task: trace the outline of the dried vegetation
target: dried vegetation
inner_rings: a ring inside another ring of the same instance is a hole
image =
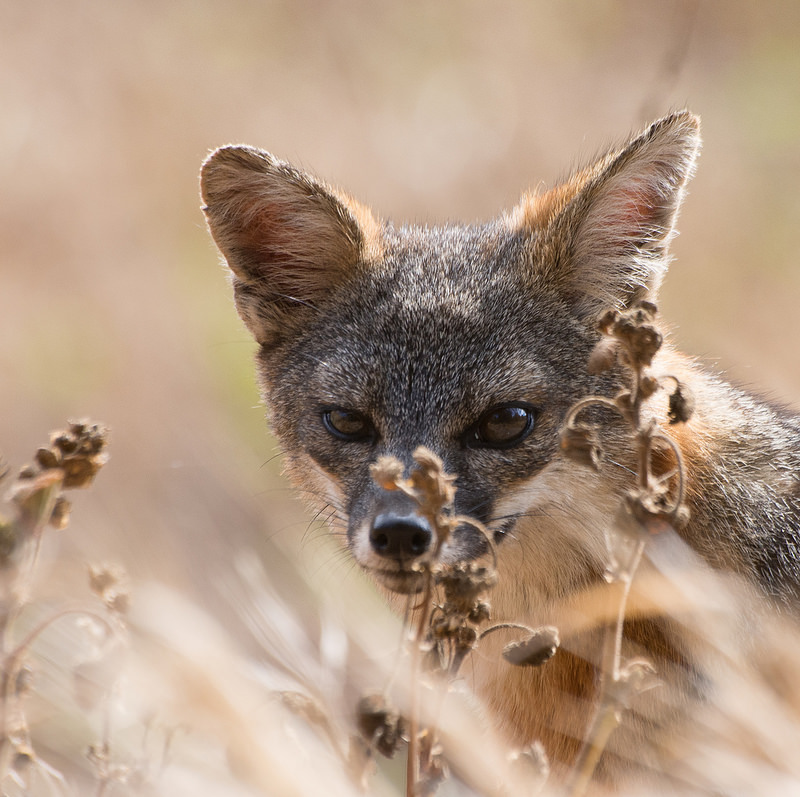
[[[130,592],[124,571],[116,566],[91,564],[88,583],[95,600],[39,606],[32,588],[43,542],[67,526],[70,506],[64,491],[89,486],[107,458],[105,428],[81,421],[54,435],[9,485],[9,516],[2,519],[2,704],[0,780],[8,795],[295,794],[405,794],[411,797],[456,793],[503,795],[560,793],[548,780],[548,760],[540,744],[509,751],[488,729],[484,713],[461,674],[485,638],[501,628],[517,635],[501,652],[507,662],[520,667],[546,667],[559,647],[559,629],[491,622],[491,591],[497,580],[493,538],[476,520],[453,514],[454,479],[429,449],[415,451],[416,467],[406,475],[400,461],[384,457],[373,465],[372,476],[385,489],[402,491],[414,499],[436,533],[430,556],[419,565],[420,591],[408,597],[403,623],[387,635],[386,618],[355,613],[336,619],[319,603],[319,628],[306,628],[287,597],[276,594],[267,571],[253,559],[238,558],[236,585],[228,585],[262,649],[246,654],[211,616],[165,589],[146,584]],[[599,404],[619,414],[630,428],[638,467],[608,535],[606,584],[595,622],[605,627],[597,701],[586,709],[586,737],[566,788],[571,796],[601,793],[593,774],[606,746],[638,693],[659,686],[659,674],[647,658],[623,656],[623,634],[634,578],[651,546],[656,561],[686,520],[681,453],[660,422],[643,412],[643,403],[659,390],[668,391],[666,423],[683,423],[691,416],[692,395],[674,376],[653,376],[649,366],[662,341],[653,323],[656,308],[646,302],[625,313],[608,313],[601,321],[602,338],[588,366],[596,372],[622,363],[630,374],[630,386],[613,399],[588,397],[572,407],[562,430],[562,454],[595,469],[607,458],[591,408]],[[791,750],[800,737],[800,638],[731,585],[703,569],[680,547],[682,559],[646,585],[698,639],[697,654],[716,673],[709,700],[696,706],[696,738],[682,740],[690,781],[665,774],[660,793],[703,793],[736,787],[740,794],[773,793],[800,778]],[[47,721],[29,702],[46,667],[70,671],[73,696],[64,710],[82,739],[82,760],[66,760],[47,734]],[[479,561],[446,565],[439,554],[455,527],[466,522],[485,536],[487,553]],[[36,643],[65,623],[88,643],[81,661],[45,661],[36,651]],[[742,606],[759,623],[753,649],[742,652]],[[379,761],[405,757],[404,777]]]

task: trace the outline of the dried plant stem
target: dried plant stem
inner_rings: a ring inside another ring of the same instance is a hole
[[[426,568],[423,598],[412,640],[411,681],[411,690],[409,720],[409,734],[406,773],[406,797],[415,797],[417,792],[417,786],[419,779],[419,729],[420,695],[419,685],[421,680],[422,653],[421,647],[428,625],[432,603],[433,589],[433,575],[430,568]]]
[[[483,630],[479,635],[479,640],[483,640],[488,635],[501,630],[516,630],[523,631],[527,633],[532,633],[534,629],[529,626],[520,623],[512,622],[504,622],[495,624]]]
[[[19,521],[20,530],[28,540],[22,553],[22,562],[13,579],[8,592],[8,603],[1,612],[0,627],[0,665],[2,669],[2,705],[0,709],[0,742],[2,749],[0,756],[0,782],[4,781],[9,772],[18,740],[10,738],[16,734],[16,727],[25,728],[17,695],[19,677],[24,657],[31,643],[42,630],[50,624],[46,621],[38,626],[23,641],[12,649],[12,631],[25,604],[39,555],[44,530],[52,513],[62,485],[61,478],[50,479],[40,494],[35,516],[23,515]]]
[[[570,797],[580,797],[585,794],[594,772],[611,734],[620,723],[620,712],[622,707],[613,692],[613,686],[619,682],[621,671],[621,652],[625,615],[632,581],[643,554],[645,544],[643,539],[638,542],[627,575],[609,584],[609,615],[616,611],[616,622],[612,625],[606,625],[601,665],[598,708],[587,735],[587,739],[574,766],[574,777],[569,793]]]
[[[35,517],[30,517],[27,513],[22,515],[18,521],[20,534],[27,541],[22,552],[22,561],[13,579],[9,592],[9,604],[2,614],[2,627],[0,631],[0,644],[4,657],[9,645],[9,636],[17,618],[28,600],[28,595],[41,548],[41,543],[44,531],[53,511],[64,481],[60,478],[51,478],[40,492]]]
[[[617,348],[617,360],[630,368],[630,392],[623,390],[613,400],[603,397],[588,397],[576,403],[567,415],[562,433],[562,450],[577,461],[599,468],[602,452],[597,428],[577,423],[577,414],[586,407],[600,405],[616,409],[631,427],[636,461],[635,489],[627,492],[607,536],[609,563],[605,576],[608,582],[609,616],[616,620],[606,624],[600,665],[597,709],[574,767],[569,793],[573,797],[584,795],[612,732],[619,724],[632,696],[641,690],[653,668],[646,660],[622,661],[622,642],[626,609],[633,579],[640,564],[648,537],[665,527],[678,524],[686,518],[684,464],[678,444],[661,432],[656,418],[642,418],[643,403],[663,386],[663,379],[668,378],[675,382],[675,392],[669,396],[669,423],[684,422],[690,417],[693,401],[684,394],[684,387],[676,377],[653,378],[647,371],[661,345],[662,336],[652,324],[657,309],[652,303],[643,302],[623,312],[610,311],[599,321],[599,328],[604,337],[589,360],[596,373],[611,367],[612,361],[607,358],[609,338]],[[675,456],[676,466],[670,473],[653,475],[654,444],[656,440]]]

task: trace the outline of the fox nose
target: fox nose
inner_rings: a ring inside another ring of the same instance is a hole
[[[369,537],[370,543],[376,554],[385,558],[403,561],[417,558],[428,551],[433,537],[431,527],[426,519],[415,514],[402,515],[394,512],[385,512],[377,515],[372,524]]]

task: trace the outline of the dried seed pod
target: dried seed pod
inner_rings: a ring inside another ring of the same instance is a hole
[[[475,625],[479,625],[488,621],[491,615],[491,607],[489,602],[485,600],[477,601],[467,616],[468,620]]]
[[[103,593],[103,601],[108,610],[119,615],[126,615],[130,607],[130,593],[126,590],[111,589]]]
[[[68,525],[71,508],[71,502],[63,496],[59,496],[56,500],[52,513],[49,520],[49,524],[54,528],[58,530],[63,530]]]
[[[656,304],[647,300],[640,300],[635,307],[635,311],[639,314],[643,321],[653,321],[659,311]]]
[[[497,575],[494,569],[479,565],[474,562],[460,562],[442,569],[436,576],[436,583],[443,587],[446,602],[452,605],[456,611],[466,615],[472,611],[480,597],[497,583]]]
[[[69,489],[89,486],[100,468],[106,463],[108,458],[104,450],[107,443],[108,429],[100,424],[91,424],[87,421],[70,422],[69,430],[56,432],[51,435],[51,447],[39,449],[36,456],[37,463],[45,470],[59,468],[64,472],[64,488]]]
[[[477,643],[478,635],[476,629],[468,625],[461,625],[454,635],[454,643],[457,649],[466,653],[472,651]]]
[[[602,337],[595,346],[590,355],[587,368],[590,374],[595,375],[605,372],[614,366],[617,361],[618,351],[618,342],[614,339],[610,337]]]
[[[385,757],[392,758],[401,744],[406,731],[405,724],[398,711],[389,703],[384,695],[380,693],[374,693],[363,696],[359,701],[356,713],[357,727],[366,741]]]
[[[563,427],[561,431],[560,448],[563,454],[574,461],[592,468],[598,470],[603,458],[603,450],[600,444],[599,436],[596,428],[585,424],[577,424]]]
[[[695,405],[695,399],[690,389],[683,383],[676,379],[676,387],[674,392],[669,395],[669,403],[668,416],[670,424],[683,423],[687,422],[691,417],[694,411]]]
[[[90,564],[88,569],[90,589],[101,598],[105,592],[121,583],[125,580],[126,576],[125,570],[119,565],[105,563],[103,564]]]
[[[647,375],[643,375],[639,382],[639,394],[642,400],[646,400],[656,393],[660,388],[660,382],[655,378]]]
[[[611,308],[602,315],[598,322],[598,328],[601,333],[605,335],[611,335],[615,324],[618,320],[620,316],[619,312]]]
[[[560,642],[558,629],[552,626],[543,626],[536,629],[525,639],[506,645],[502,654],[505,660],[516,666],[537,667],[542,665],[554,656]]]
[[[38,465],[44,470],[59,467],[61,460],[61,455],[59,449],[43,448],[39,448],[35,455],[35,459]]]
[[[37,474],[37,469],[33,465],[27,464],[20,468],[18,475],[18,480],[27,480],[35,478]]]
[[[656,328],[648,324],[639,325],[632,323],[628,323],[623,326],[617,325],[616,335],[622,342],[631,365],[635,367],[642,367],[651,365],[653,358],[661,346],[663,338]]]
[[[71,433],[61,431],[63,432],[55,432],[51,437],[51,442],[52,446],[58,449],[62,454],[66,455],[75,453],[78,449],[79,445],[77,439]]]
[[[100,469],[107,461],[107,456],[102,454],[87,456],[78,455],[65,457],[62,467],[65,473],[64,484],[65,489],[83,488],[89,486]]]
[[[92,423],[88,420],[82,420],[72,421],[71,419],[68,423],[70,433],[76,437],[82,437],[87,429]]]

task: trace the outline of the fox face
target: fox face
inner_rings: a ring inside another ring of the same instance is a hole
[[[618,371],[591,378],[585,364],[598,337],[597,318],[603,311],[653,296],[664,271],[675,218],[699,143],[697,119],[684,111],[668,117],[548,193],[524,196],[516,208],[485,225],[430,228],[396,226],[380,220],[350,197],[262,151],[242,146],[217,149],[203,165],[201,187],[209,228],[231,270],[237,310],[259,344],[258,369],[271,423],[285,454],[289,474],[346,530],[346,543],[358,563],[392,591],[412,592],[419,588],[418,561],[432,549],[432,530],[407,498],[381,489],[370,478],[369,465],[382,455],[394,455],[408,467],[416,447],[423,444],[440,456],[447,471],[457,476],[456,512],[482,520],[502,550],[509,539],[530,547],[548,573],[521,575],[542,593],[562,594],[568,582],[584,580],[601,567],[602,536],[587,519],[609,503],[609,476],[601,485],[558,455],[558,431],[568,408],[586,393],[614,394],[622,381]],[[443,560],[451,563],[484,555],[487,541],[471,527],[462,526],[444,546]],[[561,574],[551,572],[560,556],[567,565]]]
[[[417,560],[429,553],[433,533],[408,497],[379,488],[370,478],[369,465],[382,455],[393,455],[410,467],[416,446],[424,445],[441,456],[446,470],[457,475],[456,514],[468,514],[484,522],[498,542],[513,534],[519,515],[530,510],[515,493],[556,457],[560,419],[585,386],[579,377],[594,340],[556,297],[525,285],[525,246],[516,233],[504,237],[488,229],[385,231],[382,262],[333,292],[327,311],[309,314],[303,329],[274,348],[264,347],[258,357],[274,424],[293,473],[308,483],[305,473],[312,462],[318,490],[347,529],[347,544],[358,562],[396,592],[414,591],[418,584]],[[472,526],[459,527],[442,552],[444,561],[470,559],[485,553],[485,540]],[[569,344],[555,345],[559,337]]]

